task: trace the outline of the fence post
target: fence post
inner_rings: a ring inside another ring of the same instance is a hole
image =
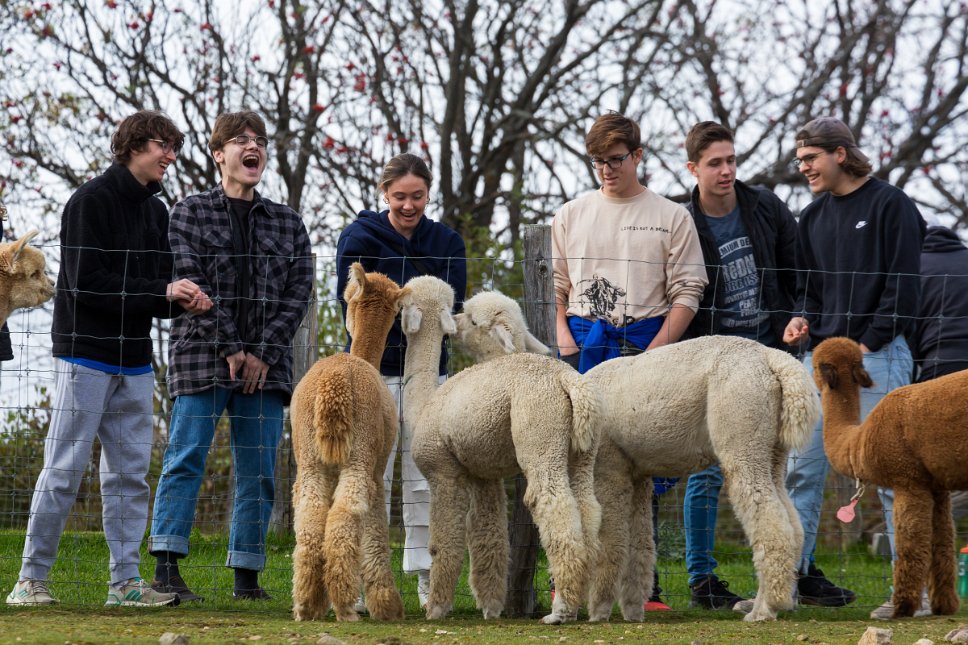
[[[296,471],[291,438],[291,424],[287,413],[283,434],[280,439],[275,472],[275,500],[270,519],[269,531],[277,535],[287,535],[293,532],[292,487]],[[318,298],[315,274],[314,269],[312,293],[306,315],[296,331],[292,342],[293,358],[293,385],[297,384],[316,361],[318,356]],[[312,266],[316,267],[316,258],[314,254]]]
[[[547,225],[527,225],[523,231],[524,265],[524,303],[523,310],[531,332],[542,342],[549,346],[555,346],[555,304],[551,257],[551,228]],[[528,510],[523,502],[526,485],[526,479],[520,473],[515,479],[515,498],[509,530],[511,547],[508,585],[509,593],[506,608],[508,617],[531,617],[538,610],[534,579],[539,541],[538,531]]]

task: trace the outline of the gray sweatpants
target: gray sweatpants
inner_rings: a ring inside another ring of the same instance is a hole
[[[46,580],[56,557],[58,545],[70,511],[76,499],[81,480],[91,458],[95,436],[101,444],[100,473],[103,529],[110,553],[110,575],[112,585],[139,575],[140,547],[145,531],[150,490],[146,481],[153,435],[153,373],[135,376],[116,376],[61,360],[55,360],[56,378],[51,420],[44,448],[44,463],[33,493],[20,577]]]

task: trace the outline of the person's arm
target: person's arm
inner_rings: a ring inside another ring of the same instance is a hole
[[[694,317],[704,290],[708,282],[700,241],[693,219],[683,207],[673,232],[666,266],[667,296],[670,303],[670,308],[660,329],[646,350],[677,342],[681,337]]]
[[[576,354],[579,350],[568,325],[567,320],[568,297],[571,289],[571,282],[569,274],[566,238],[566,232],[560,210],[552,222],[552,264],[556,306],[556,343],[560,356],[566,356]]]
[[[455,296],[454,313],[462,311],[467,285],[467,268],[465,243],[459,234],[455,234],[446,260],[445,275],[441,276],[454,290]]]
[[[791,303],[795,302],[797,291],[796,253],[798,233],[796,221],[786,204],[780,199],[776,198],[778,204],[775,219],[777,227],[777,232],[775,252],[775,259],[778,283],[782,296]]]
[[[677,342],[681,337],[689,325],[696,313],[694,309],[688,306],[681,304],[673,304],[668,312],[660,329],[648,346],[645,350],[651,350],[659,347]]]

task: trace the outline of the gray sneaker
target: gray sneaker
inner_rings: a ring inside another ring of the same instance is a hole
[[[429,596],[430,588],[430,572],[427,570],[421,570],[417,572],[417,590],[419,602],[422,609],[426,608]]]
[[[19,580],[6,599],[6,604],[11,605],[48,605],[59,602],[50,594],[47,580],[32,579]]]
[[[105,603],[105,607],[124,606],[148,607],[169,605],[174,606],[179,604],[180,600],[177,593],[167,593],[156,591],[140,577],[136,577],[115,585],[110,585],[107,599]]]
[[[891,598],[890,598],[880,606],[872,611],[870,615],[870,619],[881,620],[893,620],[894,605]],[[922,591],[921,605],[914,613],[913,618],[919,618],[926,617],[932,615],[929,598],[926,591]]]

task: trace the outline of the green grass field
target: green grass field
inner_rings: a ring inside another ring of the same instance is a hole
[[[274,596],[270,602],[244,603],[231,599],[232,573],[224,567],[225,537],[193,537],[193,554],[183,562],[182,572],[192,588],[207,599],[202,603],[160,609],[104,608],[107,580],[107,547],[100,533],[66,533],[51,578],[51,589],[61,602],[54,608],[0,608],[0,643],[114,643],[155,642],[165,632],[184,633],[195,643],[257,642],[266,643],[314,643],[324,632],[351,643],[506,643],[532,641],[583,643],[639,642],[658,643],[856,643],[869,624],[894,629],[894,643],[913,643],[924,636],[940,644],[947,632],[968,620],[968,608],[951,617],[878,623],[868,619],[869,612],[889,595],[890,567],[883,559],[871,557],[862,547],[843,553],[822,553],[818,563],[831,579],[853,589],[859,597],[854,606],[837,610],[804,608],[782,615],[778,622],[752,625],[742,622],[738,614],[689,609],[684,562],[669,557],[660,561],[661,585],[673,612],[647,615],[644,624],[625,624],[617,614],[609,625],[578,623],[550,628],[533,619],[482,621],[464,580],[458,589],[453,617],[432,623],[423,619],[418,611],[414,579],[405,575],[397,578],[408,612],[407,620],[386,625],[365,619],[356,624],[337,624],[331,619],[321,623],[297,623],[291,620],[291,540],[271,540],[268,550],[268,564],[260,582]],[[756,581],[746,546],[723,547],[718,572],[741,595],[753,595]],[[0,531],[0,588],[5,596],[16,580],[24,538],[22,532]],[[542,567],[537,580],[540,604],[548,606],[547,581]],[[144,553],[142,574],[150,579],[154,561]],[[399,570],[398,549],[394,566]]]

